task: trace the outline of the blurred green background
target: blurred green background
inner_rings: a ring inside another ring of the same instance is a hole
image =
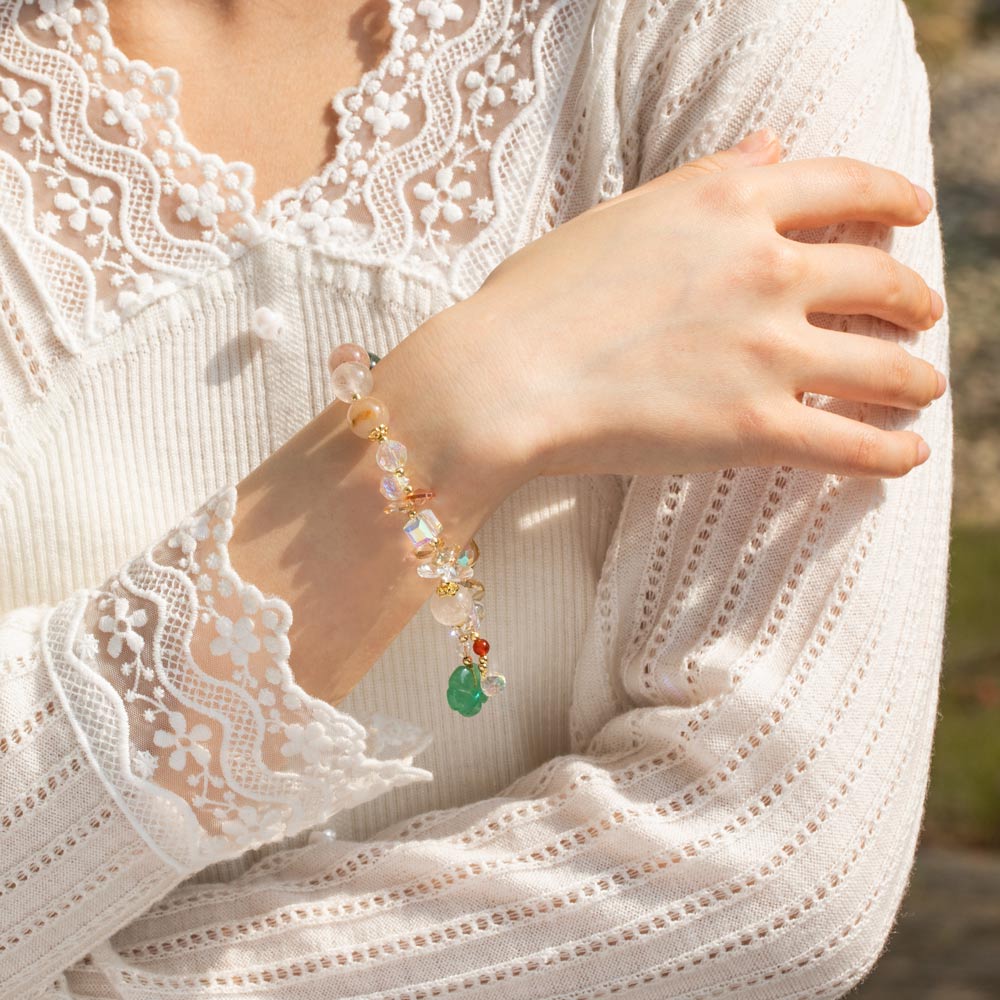
[[[938,204],[944,233],[951,344],[950,383],[955,421],[955,483],[945,656],[925,820],[912,881],[885,953],[867,979],[850,996],[865,1000],[904,996],[911,1000],[993,1000],[1000,998],[1000,392],[1000,338],[996,335],[1000,310],[1000,0],[907,0],[931,82],[932,120]]]

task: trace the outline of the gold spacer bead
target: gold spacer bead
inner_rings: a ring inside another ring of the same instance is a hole
[[[462,662],[465,666],[469,667],[473,667],[473,662],[470,657],[467,656],[463,658]]]
[[[407,495],[411,494],[414,490],[413,486],[408,484],[404,487],[404,491]]]
[[[440,595],[445,596],[455,595],[458,591],[458,584],[453,581],[441,581],[435,591]]]
[[[389,436],[389,430],[386,424],[379,424],[369,432],[368,438],[373,441],[381,441],[387,439]]]

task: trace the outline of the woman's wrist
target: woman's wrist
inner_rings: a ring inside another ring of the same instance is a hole
[[[498,365],[486,348],[488,323],[493,321],[473,295],[428,319],[379,362],[377,369],[378,396],[391,408],[392,436],[407,443],[412,463],[428,486],[442,499],[435,504],[442,506],[452,496],[474,501],[483,513],[483,519],[511,493],[537,474],[533,444],[525,431],[524,402],[513,399],[509,368]]]
[[[336,704],[346,696],[435,589],[436,583],[416,575],[409,543],[395,518],[382,513],[386,502],[378,487],[383,473],[373,459],[373,442],[358,439],[347,423],[348,404],[338,400],[328,406],[241,481],[229,553],[236,571],[266,592],[280,595],[295,608],[290,634],[295,675],[305,691]],[[431,505],[450,544],[465,545],[498,505],[530,477],[530,465],[521,461],[520,439],[508,431],[502,406],[503,386],[482,387],[490,373],[476,369],[474,309],[430,320],[409,335],[375,365],[375,396],[388,407],[390,435],[408,448],[407,475],[415,486],[435,491]]]

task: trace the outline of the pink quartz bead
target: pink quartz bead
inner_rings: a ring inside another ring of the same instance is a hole
[[[370,368],[370,359],[366,350],[358,344],[346,342],[339,345],[333,349],[328,358],[328,366],[331,373],[341,364],[349,361],[363,365],[366,369]]]
[[[348,420],[350,428],[358,437],[365,438],[380,424],[388,425],[389,417],[388,407],[382,401],[370,396],[366,396],[352,402],[348,411]]]

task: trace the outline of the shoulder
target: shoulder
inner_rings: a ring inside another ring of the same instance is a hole
[[[746,133],[766,124],[791,137],[798,122],[817,117],[840,121],[864,92],[873,89],[893,68],[915,82],[923,69],[915,50],[912,23],[902,0],[683,0],[606,5],[609,15],[614,8],[616,45],[615,98],[620,124],[625,174],[632,184],[738,141]]]

